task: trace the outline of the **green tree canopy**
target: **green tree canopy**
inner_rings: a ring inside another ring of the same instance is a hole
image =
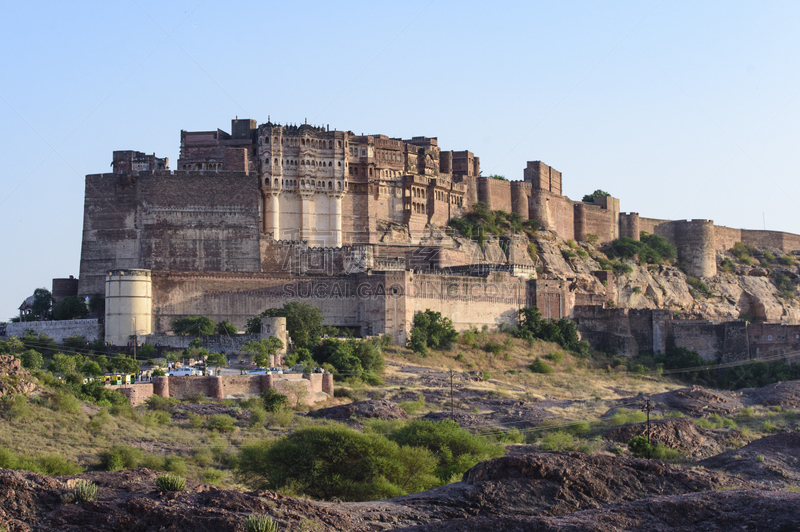
[[[237,334],[238,330],[236,326],[227,319],[218,322],[216,328],[217,334],[222,335],[232,335]]]
[[[409,340],[408,345],[412,350],[423,354],[427,354],[427,348],[442,349],[447,349],[458,339],[458,334],[452,325],[452,321],[438,312],[427,309],[423,312],[418,312],[414,315],[413,322],[413,326]]]
[[[246,332],[256,334],[261,332],[261,317],[286,317],[287,331],[295,347],[310,348],[318,344],[323,335],[333,332],[331,328],[323,325],[323,318],[321,310],[317,307],[303,302],[291,302],[286,304],[281,308],[268,309],[248,320]]]
[[[78,319],[86,316],[89,312],[84,301],[76,296],[68,296],[57,303],[53,309],[52,313],[55,320],[63,320]]]
[[[224,353],[213,352],[215,353],[210,353],[207,357],[206,361],[207,365],[215,367],[223,367],[227,365],[227,358]]]
[[[249,341],[241,348],[241,352],[251,355],[254,363],[260,367],[265,367],[269,365],[269,356],[275,354],[284,348],[283,342],[275,336],[271,336],[267,338],[259,341]]]
[[[317,499],[327,500],[335,498],[345,501],[362,501],[395,496],[436,486],[440,482],[432,473],[437,462],[429,450],[404,448],[378,434],[360,432],[342,425],[303,428],[275,442],[260,442],[243,446],[237,461],[237,471],[241,479],[256,488],[275,490],[290,486],[295,490]]]
[[[214,322],[209,317],[203,316],[187,316],[180,318],[175,318],[172,323],[172,327],[175,334],[180,335],[185,335],[198,336],[214,334],[215,328]]]
[[[43,319],[49,317],[52,305],[52,295],[50,291],[45,288],[37,288],[34,292],[34,299],[32,305],[32,313],[37,317]]]
[[[609,193],[600,189],[596,189],[592,194],[588,194],[583,197],[581,201],[592,203],[596,197],[610,196]]]

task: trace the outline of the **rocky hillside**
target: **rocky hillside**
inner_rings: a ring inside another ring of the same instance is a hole
[[[800,270],[795,262],[769,261],[768,257],[782,257],[780,250],[764,248],[754,251],[755,257],[749,258],[750,265],[739,263],[731,252],[717,252],[718,274],[712,278],[691,279],[676,266],[650,264],[641,266],[632,260],[612,262],[611,268],[615,270],[615,282],[604,284],[593,272],[609,268],[609,259],[601,250],[586,242],[563,241],[553,233],[541,232],[535,240],[538,251],[537,267],[544,276],[559,279],[575,279],[577,293],[592,294],[604,297],[619,307],[634,308],[659,308],[668,309],[686,317],[727,320],[743,318],[773,321],[800,319],[800,305],[795,297]]]

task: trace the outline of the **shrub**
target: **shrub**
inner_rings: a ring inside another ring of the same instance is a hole
[[[416,401],[404,401],[398,404],[403,410],[409,414],[415,414],[425,407],[426,401],[424,395],[419,395]]]
[[[116,471],[124,469],[132,469],[137,467],[142,459],[142,451],[136,448],[125,445],[115,445],[109,450],[100,454],[102,468],[108,471]]]
[[[187,414],[188,421],[191,427],[195,428],[199,428],[203,426],[204,422],[203,416],[191,412]]]
[[[250,515],[245,519],[244,524],[245,532],[277,532],[278,529],[277,524],[271,517],[264,515]]]
[[[563,359],[564,357],[564,353],[560,351],[554,351],[545,356],[547,357],[546,358],[551,361],[555,364],[559,364]]]
[[[503,345],[495,342],[489,342],[483,347],[484,351],[488,352],[495,355],[500,355],[503,351]]]
[[[186,487],[186,482],[185,478],[178,476],[169,474],[167,475],[162,475],[157,477],[155,483],[157,489],[163,492],[175,492],[184,491]]]
[[[293,491],[319,499],[337,498],[344,501],[359,501],[394,496],[435,486],[439,482],[432,475],[436,462],[431,453],[425,449],[403,448],[381,435],[373,433],[362,433],[341,425],[328,425],[301,429],[275,442],[259,442],[243,446],[237,460],[237,476],[256,488],[277,489],[291,487]]]
[[[169,398],[153,395],[145,400],[145,404],[147,405],[150,410],[157,410],[166,412],[171,413],[173,409],[172,405],[176,402],[176,401]]]
[[[440,313],[427,309],[423,312],[417,312],[413,318],[413,326],[409,340],[408,345],[414,351],[422,354],[426,354],[428,348],[439,349],[449,349],[458,338],[458,333],[453,326],[451,320]]]
[[[295,413],[292,409],[287,406],[281,406],[268,414],[268,421],[270,426],[275,425],[284,428],[288,427],[294,419]]]
[[[533,363],[529,366],[531,371],[535,373],[546,374],[550,374],[554,373],[554,369],[545,362],[537,357]]]
[[[171,416],[168,412],[161,410],[156,410],[145,412],[141,417],[141,423],[146,426],[162,426],[168,424],[171,420]]]
[[[173,455],[169,455],[164,460],[164,470],[173,473],[177,475],[187,475],[187,468],[185,459],[181,457]]]
[[[541,447],[543,450],[566,451],[576,450],[577,444],[572,434],[560,431],[555,431],[557,432],[550,433],[544,436],[542,440]]]
[[[173,332],[177,335],[190,335],[195,336],[210,335],[214,333],[215,329],[215,324],[211,318],[204,316],[186,316],[188,317],[175,318],[172,323]]]
[[[686,281],[692,288],[706,297],[711,297],[712,293],[709,287],[701,280],[697,278],[693,277],[687,277]]]
[[[43,364],[43,358],[40,352],[30,349],[20,355],[22,365],[27,369],[32,370],[37,370],[41,368]]]
[[[24,419],[30,417],[32,413],[26,396],[18,393],[17,395],[4,397],[1,404],[5,416],[10,419]]]
[[[206,423],[206,429],[224,433],[230,433],[236,431],[236,419],[226,414],[217,414],[209,417],[208,421]]]
[[[653,451],[653,447],[647,437],[639,435],[635,437],[628,442],[628,447],[634,456],[642,458],[649,458]]]
[[[97,500],[98,494],[98,488],[93,482],[80,479],[75,482],[74,486],[70,492],[70,499],[75,503],[80,503]]]
[[[225,472],[218,469],[213,468],[209,468],[200,473],[200,478],[203,482],[216,485],[220,483],[225,476]]]
[[[477,336],[477,331],[470,329],[462,332],[458,339],[459,344],[468,346],[472,347],[476,345],[477,341],[476,334]]]
[[[759,463],[763,463],[765,461],[765,457],[762,455],[756,455],[755,457],[755,461]]]
[[[455,422],[448,420],[438,422],[426,420],[417,419],[399,428],[388,435],[389,439],[403,446],[427,448],[437,458],[438,462],[435,473],[442,482],[447,482],[455,475],[460,475],[480,461],[504,455],[505,450],[502,446],[491,443],[484,438],[473,434],[462,428]]]
[[[259,427],[263,427],[267,420],[267,412],[263,407],[257,406],[252,408],[249,421],[249,427],[252,428]]]

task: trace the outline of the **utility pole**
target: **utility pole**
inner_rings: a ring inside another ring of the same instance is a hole
[[[136,326],[136,318],[135,316],[132,318],[133,322],[133,333],[134,338],[133,345],[133,354],[134,362],[137,358],[137,342],[138,342]]]
[[[453,389],[453,371],[451,368],[450,373],[450,388],[451,410],[451,420],[455,422],[454,415]]]
[[[653,405],[651,403],[649,398],[647,398],[643,407],[642,411],[646,412],[647,418],[647,433],[648,445],[652,445],[650,436],[651,432],[650,425],[650,413],[653,409]],[[650,458],[649,454],[648,450],[648,458]]]

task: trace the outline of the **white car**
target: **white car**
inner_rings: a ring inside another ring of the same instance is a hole
[[[284,370],[280,367],[269,367],[268,370],[269,373],[274,374],[283,374],[284,372]]]
[[[251,370],[247,371],[248,376],[249,375],[264,375],[268,374],[268,372],[266,368],[258,368]]]
[[[198,375],[198,371],[196,369],[188,367],[182,367],[170,371],[167,376],[193,376]]]
[[[297,364],[291,368],[284,370],[283,369],[283,373],[303,373],[305,366],[302,364]]]

